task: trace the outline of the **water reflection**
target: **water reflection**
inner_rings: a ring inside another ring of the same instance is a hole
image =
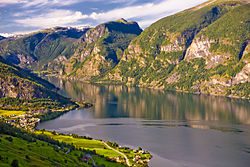
[[[117,86],[107,85],[103,86],[94,85],[73,81],[60,80],[55,78],[49,78],[49,80],[62,89],[61,93],[74,99],[79,100],[84,100],[89,101],[95,104],[94,115],[95,118],[108,118],[125,117],[140,118],[152,120],[185,121],[214,121],[237,124],[250,124],[250,105],[249,101],[232,99],[222,97],[206,96],[200,96],[181,93],[167,92],[156,90],[122,86]],[[204,124],[202,128],[207,128]],[[201,124],[196,126],[202,126]]]

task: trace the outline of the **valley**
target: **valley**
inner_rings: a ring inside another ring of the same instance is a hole
[[[151,25],[143,31],[136,22],[129,21],[122,19],[104,23],[92,28],[86,27],[82,29],[58,27],[43,30],[22,36],[4,39],[0,41],[0,54],[6,61],[32,71],[41,75],[50,75],[72,80],[78,80],[86,82],[108,84],[120,84],[166,90],[170,90],[201,94],[232,97],[249,99],[249,77],[250,73],[249,69],[249,39],[249,17],[250,13],[248,1],[236,0],[220,0],[218,1],[210,1],[195,7],[162,19]]]
[[[0,2],[0,8],[10,5],[14,8],[16,3],[24,5],[23,9],[39,5],[46,6],[49,10],[48,2],[61,8],[54,11],[56,16],[60,14],[73,14],[69,17],[62,17],[67,23],[52,27],[32,25],[35,30],[31,32],[5,36],[2,32],[0,38],[0,166],[42,166],[72,166],[121,167],[125,166],[142,167],[150,166],[157,167],[167,166],[176,167],[186,166],[191,167],[204,167],[235,166],[244,167],[249,163],[250,105],[250,0],[209,0],[196,6],[173,14],[161,15],[161,19],[144,28],[139,27],[151,11],[146,12],[141,18],[133,17],[128,13],[128,20],[123,18],[117,19],[109,13],[93,13],[89,15],[68,10],[63,13],[63,8],[70,4],[74,6],[76,2],[65,1],[61,7],[57,1],[41,2],[27,5],[28,1],[8,2]],[[69,26],[76,16],[77,21],[86,19],[95,21],[93,25],[75,26]],[[141,5],[131,9],[129,6],[124,9],[114,9],[110,12],[117,12],[118,17],[125,10],[141,9]],[[14,22],[21,24],[23,15],[17,12],[10,16],[19,19]],[[43,20],[46,15],[49,21],[54,14],[40,14],[37,20]],[[155,7],[155,2],[146,4],[145,9],[149,6]],[[112,2],[106,3],[111,6],[121,2]],[[103,14],[113,19],[102,19]],[[139,1],[134,1],[130,4],[139,4]],[[7,9],[2,13],[8,13]],[[27,12],[33,13],[33,9]],[[136,22],[129,18],[135,18]],[[26,28],[23,24],[20,28]],[[156,1],[160,4],[165,3]]]

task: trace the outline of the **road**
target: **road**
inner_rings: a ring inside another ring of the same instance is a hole
[[[116,152],[121,155],[123,156],[121,157],[124,157],[126,161],[126,163],[128,166],[132,166],[129,160],[125,154],[113,148],[106,143],[104,142],[102,142],[106,147]]]

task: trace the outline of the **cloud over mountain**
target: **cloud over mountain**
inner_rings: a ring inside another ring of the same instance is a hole
[[[141,1],[135,0],[113,0],[109,1],[99,0],[0,0],[0,18],[5,26],[0,27],[0,33],[8,33],[24,31],[30,31],[42,28],[58,26],[96,25],[104,22],[123,18],[137,21],[144,28],[148,26],[157,20],[168,15],[170,15],[185,9],[189,8],[208,0],[152,0],[154,1],[146,0]]]

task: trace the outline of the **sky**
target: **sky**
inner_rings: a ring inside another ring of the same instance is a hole
[[[132,21],[137,21],[142,28],[145,28],[159,19],[186,9],[190,8],[208,0],[0,0],[0,33],[6,33],[17,34],[26,33],[42,29],[58,26],[95,26],[101,23],[119,19],[122,18]]]

